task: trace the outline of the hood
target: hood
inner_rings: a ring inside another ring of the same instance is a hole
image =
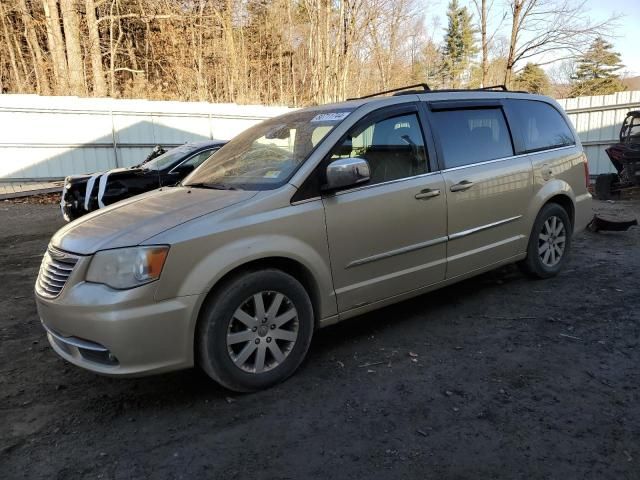
[[[84,216],[62,228],[52,237],[51,244],[55,247],[68,252],[87,255],[102,249],[118,248],[138,245],[147,239],[185,222],[243,201],[255,196],[257,192],[206,189],[179,187],[173,187],[158,190],[134,197]]]
[[[132,173],[144,173],[145,171],[138,167],[121,167],[102,172],[97,172],[92,174],[74,175],[65,177],[65,185],[69,184],[72,188],[84,185],[92,178],[94,178],[96,183],[98,182],[100,177],[108,173],[109,178],[116,178],[124,174],[129,175]]]

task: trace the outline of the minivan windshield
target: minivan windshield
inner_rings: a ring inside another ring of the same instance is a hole
[[[183,181],[183,185],[202,188],[260,190],[274,189],[286,183],[293,174],[326,135],[349,115],[354,108],[342,108],[337,110],[317,109],[307,109],[283,115],[263,122],[246,130],[223,147]]]

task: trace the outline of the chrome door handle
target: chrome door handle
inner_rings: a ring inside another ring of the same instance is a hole
[[[464,191],[470,188],[474,185],[474,182],[473,182],[465,180],[451,186],[450,189],[451,192],[455,192]]]
[[[432,198],[440,195],[440,193],[441,193],[439,189],[425,189],[415,195],[415,198],[419,200]]]

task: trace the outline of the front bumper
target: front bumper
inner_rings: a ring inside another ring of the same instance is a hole
[[[155,283],[129,290],[118,291],[105,286],[82,281],[65,287],[58,297],[51,299],[36,294],[37,309],[52,348],[64,359],[80,367],[102,374],[117,376],[132,376],[159,373],[193,366],[193,334],[198,311],[201,301],[200,296],[188,296],[159,301],[154,301]]]
[[[64,187],[61,193],[60,205],[62,214],[65,221],[72,221],[89,212],[84,209],[84,199],[80,191],[79,186],[69,184],[66,178]]]

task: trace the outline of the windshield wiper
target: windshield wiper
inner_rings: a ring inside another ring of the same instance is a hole
[[[213,182],[215,183],[198,182],[196,183],[192,183],[185,185],[186,187],[201,188],[213,189],[220,190],[240,190],[239,188],[232,186],[228,184]]]

